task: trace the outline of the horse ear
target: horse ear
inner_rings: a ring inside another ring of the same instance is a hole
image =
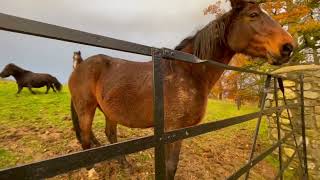
[[[230,0],[231,5],[232,9],[239,9],[243,8],[246,2],[245,0]]]
[[[78,50],[78,54],[81,55],[81,52],[79,51]]]

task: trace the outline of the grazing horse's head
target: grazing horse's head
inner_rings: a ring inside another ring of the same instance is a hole
[[[8,64],[7,64],[0,74],[0,77],[3,78],[10,77],[8,76],[13,75],[18,71],[22,69],[20,68],[14,64],[12,63]]]
[[[229,30],[226,34],[226,40],[229,47],[234,51],[238,53],[241,53],[256,57],[260,57],[267,58],[270,64],[279,65],[288,62],[291,54],[295,45],[294,41],[291,35],[287,32],[261,8],[259,4],[251,0],[231,0],[231,4],[232,8],[231,13],[231,18],[229,26]]]

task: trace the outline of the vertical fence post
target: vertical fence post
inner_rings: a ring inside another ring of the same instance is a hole
[[[263,114],[263,111],[265,107],[265,103],[267,95],[268,92],[270,88],[271,77],[272,76],[268,75],[266,81],[265,80],[264,92],[262,98],[260,110],[260,114],[258,119],[257,122],[256,128],[255,130],[253,142],[249,158],[248,162],[251,164],[252,164],[252,160],[254,155],[254,153],[256,149],[256,144],[258,136],[259,130],[260,130],[260,126]],[[245,175],[245,180],[247,180],[249,178],[250,168]]]
[[[163,55],[161,50],[156,48],[152,48],[153,68],[153,105],[154,111],[153,109],[154,127],[154,134],[156,139],[155,152],[154,150],[155,160],[155,179],[157,180],[161,180],[165,179],[166,175],[165,152],[165,145],[162,141],[164,132],[164,109],[163,86],[163,70],[161,64],[162,57]]]
[[[284,179],[283,178],[282,167],[282,146],[280,143],[278,151],[279,155],[278,154],[279,160],[279,164],[280,180]],[[275,105],[278,109],[279,104],[278,106],[278,87],[277,78],[274,78],[274,95]],[[280,120],[279,116],[279,112],[277,109],[276,113],[276,117],[277,131],[278,141],[282,140],[281,139],[281,131],[280,124],[279,120]]]
[[[299,146],[296,135],[295,134],[295,129],[292,122],[291,114],[288,107],[286,109],[289,121],[289,126],[290,124],[291,129],[293,132],[292,136],[293,136],[294,143],[296,147],[297,155],[298,153],[299,164],[302,170],[304,169],[302,160],[303,161],[302,157],[303,158],[299,149]],[[282,91],[283,97],[283,101],[287,107],[288,103],[285,95],[285,90],[283,80],[280,78],[278,78],[279,89]],[[303,116],[304,118],[304,115]]]
[[[302,134],[303,152],[304,157],[303,162],[304,160],[304,166],[303,175],[304,179],[308,179],[308,172],[307,155],[306,139],[305,130],[305,120],[304,109],[305,111],[304,102],[304,83],[303,81],[304,77],[302,73],[299,78],[300,80],[300,94],[301,112],[301,122]]]

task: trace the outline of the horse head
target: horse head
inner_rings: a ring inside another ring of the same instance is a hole
[[[11,75],[15,74],[15,73],[17,69],[19,67],[12,63],[9,64],[8,63],[2,71],[1,70],[0,76],[1,78],[5,78],[10,76]]]
[[[73,68],[75,69],[83,60],[81,56],[81,52],[79,51],[77,51],[73,53]]]
[[[230,12],[232,15],[229,26],[228,31],[226,34],[226,40],[228,45],[234,52],[246,54],[255,57],[260,57],[267,58],[270,64],[279,65],[288,62],[293,50],[296,45],[291,35],[281,27],[281,25],[271,18],[261,7],[258,2],[247,0],[230,0],[232,9]]]

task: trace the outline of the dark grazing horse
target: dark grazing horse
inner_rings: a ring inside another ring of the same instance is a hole
[[[17,95],[18,94],[19,94],[23,88],[23,87],[27,87],[30,91],[31,93],[35,94],[35,92],[31,89],[34,88],[38,88],[46,86],[47,88],[46,93],[46,95],[51,87],[54,92],[56,92],[56,90],[61,91],[62,87],[61,83],[54,77],[50,74],[36,73],[23,69],[12,63],[6,65],[2,72],[0,73],[0,77],[3,78],[9,77],[11,74],[15,79],[17,83],[18,87]]]
[[[106,122],[105,133],[111,143],[117,142],[117,123],[132,128],[146,128],[154,126],[153,115],[153,109],[152,62],[135,62],[119,59],[104,55],[96,55],[85,59],[72,73],[69,80],[69,87],[72,101],[71,105],[72,117],[77,137],[84,149],[90,148],[93,142],[92,123],[97,107],[104,113]],[[201,59],[214,60],[227,65],[235,53],[241,53],[257,57],[267,58],[270,64],[279,65],[288,62],[291,53],[295,45],[292,37],[275,21],[260,8],[259,4],[253,1],[237,0],[231,0],[232,9],[200,30],[194,35],[183,40],[175,49],[181,51],[195,55]],[[208,94],[215,83],[224,71],[208,63],[194,64],[171,60],[162,62],[164,69],[164,95],[165,127],[166,131],[195,125],[199,123],[204,116],[206,110]],[[178,165],[181,144],[182,140],[166,145],[166,179],[173,179]]]

